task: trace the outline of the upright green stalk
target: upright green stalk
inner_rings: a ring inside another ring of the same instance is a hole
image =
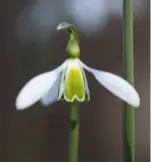
[[[123,43],[123,61],[125,77],[131,84],[134,84],[134,72],[133,68],[134,64],[133,57],[133,17],[132,4],[132,0],[123,0],[123,32],[124,36]],[[133,107],[125,103],[124,104],[124,162],[135,162],[135,137],[134,139],[135,133],[135,122],[134,124],[135,116],[135,111]]]
[[[71,101],[71,105],[69,113],[70,124],[69,141],[69,162],[78,162],[78,158],[79,142],[79,137],[80,115],[79,104],[77,101],[73,101],[72,103]],[[63,22],[58,25],[57,29],[60,30],[64,29],[68,29],[69,37],[69,39],[68,44],[66,49],[68,56],[69,59],[75,59],[79,58],[80,54],[79,39],[78,31],[74,25],[67,22]],[[70,82],[70,86],[72,82],[73,84],[73,87],[67,87],[66,97],[70,100],[73,98],[74,98],[71,88],[73,88],[74,93],[77,89],[74,85],[76,78],[73,77],[76,75],[75,72],[76,71],[71,71],[70,75],[72,73]],[[84,94],[83,95],[83,91],[80,90],[80,87],[78,87],[78,92],[80,92],[78,97],[82,99]],[[82,87],[81,81],[79,85],[81,85]],[[82,97],[81,95],[82,93]],[[67,80],[66,81],[67,83]]]
[[[80,116],[78,102],[73,102],[72,104],[71,102],[70,113],[69,117],[70,121],[70,125],[69,140],[69,162],[78,162],[78,156],[79,140],[79,132],[80,120]]]

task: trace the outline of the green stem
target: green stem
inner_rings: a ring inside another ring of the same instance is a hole
[[[71,104],[69,115],[70,123],[69,141],[69,162],[78,162],[78,158],[79,140],[79,132],[80,120],[79,103],[75,101]],[[57,30],[69,29],[68,30],[69,36],[68,49],[71,53],[70,54],[73,58],[74,56],[79,57],[78,54],[75,53],[73,49],[76,47],[77,48],[79,48],[79,37],[78,32],[76,28],[73,24],[66,22],[62,22],[57,26]],[[74,43],[74,47],[73,45]],[[77,52],[77,49],[76,50]]]
[[[125,78],[132,84],[134,84],[134,72],[133,65],[134,67],[133,54],[133,17],[132,4],[132,0],[123,0],[123,29],[124,33],[123,48],[123,59]],[[134,139],[135,133],[135,122],[134,124],[135,116],[135,112],[133,107],[125,103],[124,104],[124,162],[135,162],[135,137]]]
[[[79,107],[77,102],[73,102],[72,104],[71,102],[70,113],[69,117],[70,121],[70,125],[69,140],[69,162],[78,162],[78,156],[79,140],[79,134],[80,118]]]

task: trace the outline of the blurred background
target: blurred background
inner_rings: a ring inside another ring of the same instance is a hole
[[[37,103],[31,107],[23,111],[17,111],[14,106],[16,97],[19,91],[27,81],[36,75],[46,71],[51,70],[61,64],[66,59],[67,31],[57,32],[56,27],[60,22],[65,21],[75,24],[78,28],[80,36],[81,52],[81,60],[88,65],[98,69],[102,69],[122,76],[122,0],[26,0],[0,0],[0,38],[1,42],[0,49],[1,83],[0,130],[0,162],[67,162],[68,154],[68,115],[69,105],[64,102],[59,102],[47,107],[42,107],[41,103]],[[80,162],[122,162],[122,101],[117,98],[97,83],[97,82],[91,75],[87,73],[88,82],[91,93],[91,98],[90,102],[81,104],[80,148]],[[136,162],[149,162],[150,145],[149,134],[149,90],[150,84],[149,65],[150,61],[149,48],[149,0],[134,0],[134,15],[135,75],[135,86],[140,94],[141,100],[141,105],[139,109],[136,109]]]

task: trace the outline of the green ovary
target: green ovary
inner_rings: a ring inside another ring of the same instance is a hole
[[[75,100],[82,101],[86,100],[85,99],[85,89],[84,85],[85,87],[82,71],[81,73],[81,69],[78,64],[73,64],[75,65],[69,65],[69,67],[68,67],[66,72],[65,87],[64,97],[67,101],[71,102]]]

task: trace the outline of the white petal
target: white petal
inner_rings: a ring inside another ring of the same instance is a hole
[[[60,83],[59,87],[60,85],[59,89],[58,100],[61,98],[64,92],[65,86],[65,79],[66,69],[62,72],[61,81],[60,79]]]
[[[48,105],[53,103],[57,101],[59,89],[60,82],[61,76],[61,72],[52,86],[46,94],[47,95],[44,95],[41,99],[41,103],[44,105]]]
[[[88,100],[90,100],[90,92],[88,86],[88,84],[85,72],[84,71],[82,66],[81,69],[84,79],[85,87],[85,91],[87,95]]]
[[[120,98],[129,104],[135,107],[138,107],[140,104],[140,100],[139,96],[137,92],[133,87],[132,85],[127,82],[127,81],[120,77],[111,73],[97,70],[95,69],[90,68],[80,61],[81,65],[87,70],[92,73],[99,83],[103,85],[106,88],[112,93],[116,96]]]
[[[36,102],[42,97],[46,94],[53,85],[53,84],[56,80],[60,72],[66,67],[67,63],[67,61],[66,60],[63,64],[54,70],[53,71],[44,73],[35,77],[28,81],[19,93],[16,100],[16,108],[22,110],[20,109],[24,109],[32,105]]]

